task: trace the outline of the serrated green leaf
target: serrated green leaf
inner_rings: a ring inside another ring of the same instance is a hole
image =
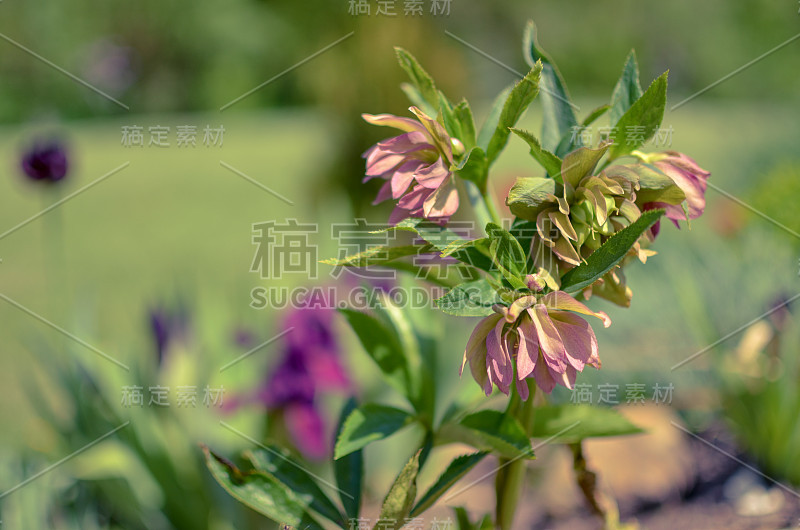
[[[586,259],[584,263],[568,271],[561,279],[561,289],[570,294],[578,292],[589,286],[619,263],[643,233],[655,223],[665,213],[663,209],[644,211],[639,219],[630,225],[624,228],[612,236]]]
[[[434,116],[436,113],[436,109],[429,104],[423,97],[420,91],[416,87],[409,83],[401,83],[400,87],[413,106],[420,108],[427,116]]]
[[[350,309],[339,309],[340,313],[344,316],[355,333],[367,353],[379,367],[386,377],[387,381],[406,397],[410,396],[410,379],[408,369],[399,339],[394,331],[385,323],[365,313]]]
[[[493,163],[499,154],[506,146],[510,132],[509,128],[514,126],[539,92],[539,84],[542,71],[542,63],[536,62],[529,73],[513,87],[504,104],[494,132],[487,146],[486,153],[489,166]]]
[[[397,58],[400,65],[408,75],[413,86],[417,89],[424,100],[437,111],[438,109],[439,99],[437,90],[434,82],[430,75],[425,71],[414,57],[407,51],[399,47],[395,47]]]
[[[553,204],[550,198],[555,192],[556,181],[550,178],[536,177],[528,177],[526,178],[518,178],[510,190],[506,200],[506,204],[514,215],[519,218],[534,221],[536,220],[536,216],[545,208]]]
[[[360,449],[333,461],[336,483],[339,489],[339,494],[347,519],[355,519],[359,517],[361,506],[363,475],[363,453]],[[355,401],[352,397],[344,406],[338,422],[335,440],[339,438],[346,418],[358,407]]]
[[[483,452],[478,452],[473,454],[461,455],[452,461],[436,481],[421,498],[411,512],[412,517],[419,515],[427,510],[459,480],[464,476],[489,453]]]
[[[614,128],[616,133],[615,141],[609,152],[611,160],[628,154],[644,145],[657,131],[662,121],[666,102],[668,72],[665,72],[651,84],[641,97],[633,103],[618,121]]]
[[[485,278],[477,281],[460,284],[435,301],[438,308],[448,314],[456,316],[487,316],[494,313],[492,306],[502,302],[494,289]]]
[[[478,135],[478,144],[485,152],[488,148],[488,146],[497,128],[505,103],[513,87],[508,87],[502,91],[495,99],[492,104],[490,111],[481,128]]]
[[[583,121],[581,124],[582,127],[587,127],[608,111],[609,111],[611,105],[605,104],[592,110]]]
[[[537,138],[532,133],[520,129],[512,128],[511,131],[527,142],[530,148],[530,153],[534,159],[538,161],[551,177],[561,183],[561,171],[562,161],[559,157],[543,148]]]
[[[374,404],[367,404],[352,411],[345,421],[335,446],[334,458],[338,459],[360,449],[373,442],[387,438],[406,426],[414,422],[414,416],[410,413],[397,408]]]
[[[541,143],[544,148],[558,155],[562,154],[556,150],[563,136],[571,134],[572,128],[578,124],[575,114],[575,107],[571,102],[565,83],[555,64],[539,45],[537,38],[537,29],[533,21],[529,21],[524,34],[523,51],[527,63],[532,67],[537,61],[541,61],[543,65],[540,83],[540,98],[543,110],[543,121]]]
[[[299,495],[272,475],[261,471],[242,471],[227,460],[210,451],[208,447],[202,446],[207,466],[215,480],[233,497],[254,510],[279,523],[286,524],[296,527],[323,530],[322,526],[307,513],[310,501],[308,497]]]
[[[266,448],[262,448],[246,451],[244,455],[251,463],[256,470],[265,472],[274,476],[294,492],[307,497],[311,499],[309,506],[319,514],[337,523],[346,522],[346,518],[341,513],[338,508],[321,489],[314,478],[309,473],[304,465],[296,460],[289,451],[273,444],[265,444]]]
[[[489,223],[486,228],[490,241],[490,245],[489,250],[491,259],[512,287],[516,289],[527,289],[524,279],[526,274],[527,260],[527,255],[520,244],[512,234],[493,223]]]
[[[416,481],[419,470],[419,460],[421,449],[415,454],[403,468],[397,477],[384,500],[379,517],[379,520],[374,529],[385,529],[389,528],[400,529],[406,524],[406,519],[410,511],[417,493]]]
[[[533,453],[530,441],[522,426],[516,418],[495,410],[485,410],[465,416],[457,425],[462,428],[461,440],[481,450],[492,452],[506,458],[515,458],[522,457],[533,458]]]
[[[643,92],[640,84],[638,63],[637,65],[635,50],[631,50],[627,58],[621,75],[612,93],[610,108],[610,123],[614,124],[619,122],[620,119],[637,100],[641,97]]]
[[[532,438],[553,438],[553,443],[575,443],[587,438],[637,434],[646,432],[633,424],[622,415],[614,409],[580,404],[565,404],[565,405],[537,407],[532,426]]]
[[[454,109],[454,113],[461,126],[462,136],[459,138],[464,145],[467,151],[476,146],[477,139],[476,136],[476,129],[473,114],[467,100],[462,100]]]
[[[447,133],[449,134],[451,138],[462,138],[462,130],[461,123],[455,114],[454,108],[444,94],[440,90],[438,99],[439,103],[439,115]]]

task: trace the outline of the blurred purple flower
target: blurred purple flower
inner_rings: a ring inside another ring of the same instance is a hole
[[[177,340],[184,340],[188,331],[188,314],[184,306],[180,305],[176,309],[168,310],[162,306],[151,309],[148,313],[149,324],[157,356],[158,363],[160,366],[170,346]]]
[[[656,154],[650,158],[654,166],[670,178],[684,193],[686,197],[686,212],[682,203],[677,205],[657,202],[653,202],[643,205],[642,210],[661,208],[666,210],[665,216],[669,219],[679,228],[679,221],[687,219],[687,211],[689,220],[696,219],[703,214],[706,204],[705,195],[707,188],[707,181],[711,174],[699,166],[693,159],[682,153],[674,151],[666,151]],[[660,228],[658,221],[651,229],[653,237],[657,236]]]
[[[57,141],[52,140],[47,142],[37,142],[32,145],[30,149],[23,153],[21,164],[22,169],[26,176],[34,181],[49,183],[55,183],[61,180],[66,176],[68,169],[68,159],[65,146]]]

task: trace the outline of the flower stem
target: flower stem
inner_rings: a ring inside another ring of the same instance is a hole
[[[476,220],[480,225],[482,229],[489,223],[500,224],[500,219],[493,201],[488,190],[483,192],[473,183],[469,181],[464,181],[467,194],[475,214]]]
[[[573,466],[577,483],[593,513],[604,520],[604,530],[629,530],[639,528],[634,524],[624,524],[620,521],[618,508],[615,501],[598,487],[597,474],[588,469],[583,452],[582,442],[569,444],[573,454]]]
[[[527,461],[527,457],[520,457],[513,460],[505,459],[500,459],[499,463],[500,467],[496,476],[496,526],[502,530],[510,530],[513,526],[513,521],[516,509],[524,483]],[[526,433],[530,433],[533,424],[535,384],[534,380],[527,380],[530,395],[527,401],[522,402],[514,386],[507,411],[508,414],[518,419]]]

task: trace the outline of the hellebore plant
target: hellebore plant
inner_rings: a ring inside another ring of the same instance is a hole
[[[608,328],[611,318],[584,303],[594,296],[627,308],[634,294],[623,273],[630,263],[648,261],[662,215],[675,222],[694,219],[703,214],[708,173],[682,152],[646,153],[641,150],[660,126],[666,103],[667,73],[643,90],[634,53],[629,56],[610,100],[579,122],[559,71],[537,42],[535,25],[528,23],[523,49],[530,72],[500,96],[479,130],[466,99],[454,105],[408,52],[397,48],[398,61],[412,82],[402,87],[411,100],[410,117],[364,114],[365,121],[402,131],[366,150],[366,182],[376,177],[384,180],[375,202],[397,200],[387,230],[412,232],[420,243],[402,246],[382,246],[326,264],[353,267],[379,266],[417,273],[417,278],[432,278],[403,259],[424,253],[456,262],[476,279],[459,283],[437,279],[451,288],[435,302],[442,312],[459,317],[482,317],[464,343],[461,371],[466,367],[487,397],[497,388],[509,397],[505,411],[486,408],[479,410],[457,401],[444,407],[436,401],[435,369],[438,356],[447,354],[454,369],[458,360],[417,326],[404,309],[387,300],[369,312],[339,310],[389,384],[407,400],[405,408],[351,401],[345,407],[334,447],[333,471],[342,504],[327,498],[310,475],[283,474],[251,457],[247,471],[208,451],[207,462],[216,479],[238,499],[271,518],[292,526],[321,528],[318,517],[345,528],[362,528],[363,448],[416,423],[425,433],[386,495],[375,528],[400,528],[425,512],[489,453],[498,458],[495,513],[473,525],[462,508],[455,509],[460,528],[512,528],[528,459],[533,458],[531,438],[544,438],[571,446],[577,480],[590,508],[611,528],[622,527],[615,506],[586,467],[581,444],[585,438],[641,432],[613,409],[586,405],[547,405],[547,397],[557,385],[572,389],[586,365],[600,369],[600,345],[587,317],[596,317]],[[490,170],[513,133],[529,146],[532,158],[545,170],[541,176],[518,178],[504,200],[514,217],[505,223],[498,216],[490,190]],[[417,476],[433,447],[450,443],[470,444],[477,450],[454,459],[424,493],[417,495]],[[449,221],[466,198],[484,234],[469,240],[449,227]],[[616,139],[601,138],[597,145],[586,145],[578,132],[607,114]],[[537,97],[542,103],[543,128],[539,137],[515,126],[528,107]]]

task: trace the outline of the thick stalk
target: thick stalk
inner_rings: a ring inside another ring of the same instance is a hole
[[[489,222],[494,223],[499,225],[501,221],[497,213],[497,211],[489,192],[481,192],[475,184],[469,181],[464,181],[467,194],[474,211],[476,219],[482,230]]]
[[[496,513],[496,526],[502,530],[510,530],[513,526],[515,512],[524,483],[527,461],[527,457],[519,457],[513,460],[500,459],[499,464],[500,468],[496,477],[496,496],[497,500]],[[529,434],[533,424],[535,384],[534,380],[525,380],[529,388],[529,399],[522,403],[513,385],[507,413],[517,418],[520,422],[525,432]]]

